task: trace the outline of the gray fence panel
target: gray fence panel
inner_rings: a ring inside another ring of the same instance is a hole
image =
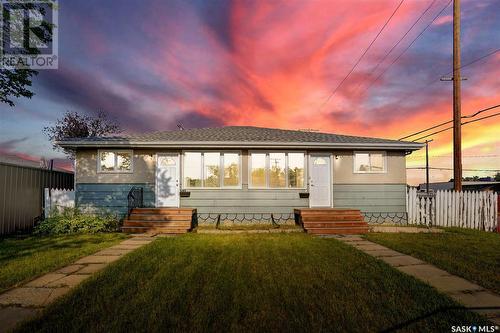
[[[74,174],[67,172],[53,171],[29,167],[0,163],[0,235],[6,235],[14,233],[18,231],[25,231],[31,229],[43,214],[43,195],[45,187],[52,188],[68,189],[72,190],[74,186]]]

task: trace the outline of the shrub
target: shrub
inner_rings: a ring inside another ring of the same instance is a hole
[[[81,233],[90,233],[109,232],[118,231],[119,223],[116,217],[109,214],[95,214],[81,213],[78,209],[70,208],[66,208],[59,212],[55,211],[46,219],[37,225],[34,230],[34,234],[58,234]]]

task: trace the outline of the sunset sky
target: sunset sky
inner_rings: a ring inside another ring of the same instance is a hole
[[[452,119],[452,83],[438,80],[452,69],[452,7],[447,0],[405,0],[392,19],[352,73],[332,97],[334,90],[360,57],[401,0],[371,0],[205,1],[98,1],[82,0],[77,1],[60,1],[59,20],[59,70],[43,70],[33,81],[34,98],[16,100],[16,107],[0,104],[0,154],[15,154],[31,159],[64,157],[54,151],[42,132],[43,128],[70,110],[93,114],[102,109],[119,121],[128,132],[139,132],[175,129],[178,122],[187,128],[232,125],[250,125],[291,129],[308,129],[336,133],[397,139],[410,133]],[[462,0],[462,63],[466,64],[500,48],[500,0]],[[462,110],[464,115],[500,103],[500,51],[463,68]],[[463,126],[463,169],[500,169],[500,116]],[[451,131],[434,136],[430,147],[431,167],[451,168]],[[407,160],[407,167],[425,166],[424,151],[411,154]],[[432,170],[431,181],[448,181],[452,172],[445,170]],[[408,181],[413,184],[423,181],[424,170],[408,170]],[[444,11],[411,46],[404,54],[399,56],[445,6]],[[488,176],[496,172],[466,171],[463,176]],[[424,15],[391,53],[384,57],[425,11]],[[500,112],[499,107],[482,115]]]

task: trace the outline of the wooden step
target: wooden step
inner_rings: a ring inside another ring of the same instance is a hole
[[[138,213],[136,214],[192,214],[190,215],[196,214],[196,209],[190,208],[133,208],[131,211],[132,214]]]
[[[368,233],[369,229],[367,228],[341,228],[337,229],[308,229],[306,232],[310,234],[320,235],[341,234],[347,235],[354,234],[364,234]]]
[[[193,217],[191,214],[145,214],[131,213],[128,219],[132,220],[153,221],[191,221]]]
[[[122,231],[126,233],[155,233],[176,234],[181,234],[186,233],[190,230],[189,229],[183,228],[159,228],[139,227],[122,227]]]
[[[361,215],[315,215],[313,216],[307,215],[303,216],[302,217],[302,221],[306,222],[307,221],[364,221],[364,217]]]
[[[123,221],[123,226],[131,227],[135,226],[144,227],[148,227],[152,228],[159,227],[182,227],[191,228],[191,221],[170,221],[166,222],[162,221],[154,222],[154,221],[132,220],[127,219]]]
[[[165,233],[176,234],[185,233],[191,230],[196,219],[195,220],[196,209],[190,208],[176,208],[160,207],[158,208],[136,208],[132,209],[130,215],[123,220],[123,224],[122,231],[129,233]]]
[[[144,234],[148,233],[161,234],[173,234],[177,235],[181,234],[185,234],[189,232],[189,230],[181,229],[160,229],[142,228],[137,227],[133,228],[122,228],[122,232],[129,234]]]
[[[305,229],[314,228],[336,228],[343,227],[341,228],[350,227],[367,227],[369,226],[365,223],[361,223],[356,221],[347,221],[343,222],[312,222],[304,223],[303,225]]]
[[[368,224],[365,222],[364,217],[360,210],[354,209],[322,208],[306,208],[304,209],[295,209],[294,213],[299,216],[299,221],[307,233],[319,235],[338,234],[363,234],[368,232],[369,228]]]

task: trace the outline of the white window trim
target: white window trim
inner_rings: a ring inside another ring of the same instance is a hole
[[[181,160],[181,188],[188,190],[221,190],[242,189],[242,150],[183,150]],[[220,153],[219,166],[220,170],[222,171],[220,175],[220,187],[189,187],[185,185],[184,173],[185,157],[185,153],[201,153],[201,175],[202,183],[204,183],[205,170],[204,169],[204,153]],[[224,177],[223,173],[224,167],[224,154],[226,153],[238,154],[239,160],[239,184],[236,186],[224,186]]]
[[[130,174],[134,172],[134,155],[133,150],[129,149],[126,150],[122,149],[99,149],[97,153],[97,173],[106,174]],[[110,171],[106,170],[101,170],[101,159],[100,157],[102,152],[112,152],[116,154],[117,153],[129,153],[131,156],[131,166],[130,170],[116,170],[117,164],[117,158],[115,154],[115,169]]]
[[[306,190],[308,185],[307,177],[308,165],[307,152],[299,150],[300,151],[292,150],[249,150],[247,158],[248,158],[248,189],[265,190],[288,190],[286,191],[295,190]],[[269,171],[270,169],[270,161],[269,154],[271,153],[285,153],[285,165],[286,171],[285,175],[286,187],[270,187]],[[304,187],[289,187],[288,168],[288,153],[300,153],[304,154]],[[251,157],[252,153],[265,154],[265,165],[266,171],[265,173],[266,183],[265,187],[259,186],[253,186],[251,181],[252,163],[252,159]]]
[[[354,151],[353,154],[353,173],[356,174],[384,174],[388,172],[387,156],[387,152],[385,151]],[[383,155],[384,163],[384,170],[380,171],[370,171],[372,170],[366,171],[362,171],[356,170],[356,154],[369,154],[370,162],[370,169],[371,167],[371,154],[381,154]]]

